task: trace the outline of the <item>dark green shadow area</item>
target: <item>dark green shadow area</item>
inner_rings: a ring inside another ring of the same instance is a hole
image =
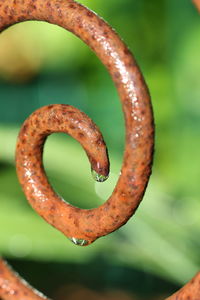
[[[160,296],[164,297],[172,293],[179,288],[178,286],[169,281],[160,279],[160,278],[149,273],[146,273],[132,268],[116,266],[109,264],[99,256],[88,264],[56,263],[47,263],[28,261],[23,261],[9,260],[9,262],[16,270],[20,270],[20,275],[27,279],[29,283],[43,292],[43,293],[56,300],[65,299],[69,299],[77,289],[88,289],[95,291],[101,295],[109,291],[122,291],[128,295],[136,296],[138,300],[161,299]],[[63,299],[60,295],[64,292]]]

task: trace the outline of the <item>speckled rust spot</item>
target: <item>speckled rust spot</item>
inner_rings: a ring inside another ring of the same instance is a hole
[[[69,125],[69,128],[73,130],[77,128],[73,125]]]
[[[83,139],[85,137],[84,133],[79,132],[78,135],[80,139]]]
[[[76,8],[75,5],[71,4],[70,3],[69,8],[74,9]]]
[[[92,18],[94,15],[91,11],[88,11],[87,14],[88,17]]]

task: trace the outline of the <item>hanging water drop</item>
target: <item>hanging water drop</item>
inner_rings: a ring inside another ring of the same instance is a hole
[[[99,182],[103,182],[107,180],[109,176],[106,176],[98,173],[94,170],[93,169],[91,170],[92,176],[93,177],[95,181]]]
[[[76,245],[81,246],[86,246],[89,242],[87,240],[75,238],[76,237],[71,237],[73,238],[69,238],[70,241]]]

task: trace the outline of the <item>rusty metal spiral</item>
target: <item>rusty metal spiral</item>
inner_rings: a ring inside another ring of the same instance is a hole
[[[111,27],[93,12],[72,0],[0,0],[0,31],[12,25],[23,21],[32,20],[45,21],[63,27],[82,39],[96,54],[108,70],[115,84],[119,94],[124,114],[126,130],[126,140],[123,164],[118,182],[110,198],[102,205],[97,208],[86,210],[77,208],[71,205],[58,196],[50,185],[45,173],[42,161],[43,146],[48,135],[54,132],[64,132],[69,134],[82,144],[98,180],[103,180],[109,175],[109,163],[106,146],[99,130],[92,120],[82,112],[72,106],[59,104],[47,106],[39,109],[28,118],[23,125],[18,137],[16,156],[16,164],[19,180],[26,196],[32,207],[49,223],[61,231],[75,243],[83,246],[91,244],[98,238],[115,230],[127,222],[134,213],[143,197],[151,172],[154,137],[153,115],[149,93],[141,73],[134,58],[128,49]],[[46,298],[30,288],[7,266],[6,262],[0,259],[0,297],[6,300],[20,299],[37,300]]]
[[[93,170],[100,176],[108,176],[109,166],[105,144],[95,124],[86,116],[75,108],[62,105],[44,107],[33,113],[23,126],[19,134],[16,155],[16,164],[18,176],[26,196],[31,204],[45,220],[60,230],[68,237],[86,241],[85,244],[90,244],[99,237],[107,234],[115,230],[125,223],[132,215],[138,206],[144,193],[151,171],[154,129],[152,111],[149,94],[141,73],[131,53],[111,27],[95,14],[79,4],[71,0],[56,0],[52,1],[42,0],[8,0],[0,2],[0,13],[1,19],[0,30],[18,22],[28,20],[41,20],[56,24],[72,32],[83,40],[97,55],[108,70],[117,88],[121,101],[125,119],[126,131],[126,141],[123,164],[120,177],[111,197],[100,207],[88,210],[78,209],[63,201],[54,192],[48,182],[42,164],[42,150],[45,139],[51,132],[65,132],[71,135],[81,143],[88,156]]]

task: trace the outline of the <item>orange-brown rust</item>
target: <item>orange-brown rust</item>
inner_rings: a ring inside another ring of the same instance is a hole
[[[89,158],[92,169],[101,174],[107,176],[109,171],[109,162],[107,156],[107,150],[102,136],[97,127],[89,117],[79,110],[69,105],[59,104],[42,107],[34,112],[24,123],[19,133],[16,151],[16,166],[19,179],[27,198],[32,206],[45,220],[65,234],[67,237],[72,238],[80,235],[79,223],[82,215],[82,211],[90,215],[93,210],[82,210],[72,206],[66,202],[55,193],[49,183],[43,167],[42,160],[43,146],[47,136],[55,132],[60,132],[67,133],[81,143]],[[88,230],[93,230],[93,223],[87,225]],[[86,236],[81,236],[82,240]],[[98,214],[96,210],[95,213]]]
[[[74,237],[78,239],[87,240],[89,244],[99,237],[107,234],[115,230],[124,224],[133,214],[137,208],[143,196],[151,171],[153,148],[153,139],[154,133],[152,112],[149,94],[147,88],[140,71],[131,53],[110,26],[107,24],[95,14],[79,4],[71,0],[14,0],[5,0],[0,2],[1,30],[13,24],[23,20],[43,20],[63,27],[77,35],[91,47],[107,68],[110,73],[119,93],[121,100],[125,118],[126,130],[126,142],[123,165],[119,179],[115,189],[111,197],[101,206],[95,209],[89,210],[84,210],[73,207],[63,201],[59,201],[55,193],[46,186],[47,190],[46,196],[51,194],[51,198],[46,198],[42,204],[33,206],[38,208],[38,212],[50,223],[57,227],[69,237]],[[45,209],[49,210],[51,201],[54,207],[54,220],[48,220],[48,215],[53,215],[50,211],[44,214]],[[23,170],[17,162],[19,179],[23,177]],[[24,187],[25,193],[29,200],[33,198],[31,193]],[[41,173],[39,189],[43,182],[48,182]],[[37,202],[36,197],[30,202]],[[59,222],[55,221],[57,215],[59,218]],[[19,151],[17,151],[17,158]],[[23,185],[22,179],[20,180]]]
[[[196,6],[200,14],[200,0],[193,0],[193,2]]]
[[[200,298],[200,271],[196,276],[181,289],[170,297],[165,300],[199,300]]]
[[[82,39],[97,55],[108,70],[117,88],[121,101],[125,119],[126,131],[126,143],[123,164],[120,177],[111,197],[100,207],[90,210],[84,210],[76,208],[61,200],[51,188],[45,175],[42,164],[42,152],[45,135],[55,131],[66,131],[80,141],[87,153],[93,168],[102,175],[106,175],[108,171],[108,161],[105,152],[106,148],[101,138],[94,145],[92,141],[88,141],[89,131],[79,127],[78,123],[66,128],[60,118],[60,112],[58,118],[59,105],[50,115],[46,114],[49,108],[43,108],[32,115],[25,123],[20,133],[16,155],[17,169],[19,178],[27,197],[31,204],[47,221],[70,237],[82,240],[87,240],[89,244],[99,237],[108,234],[123,225],[133,214],[137,208],[143,196],[151,172],[154,130],[152,111],[149,94],[145,82],[133,56],[112,28],[94,13],[72,0],[0,0],[0,31],[18,22],[29,20],[39,20],[58,25],[70,31]],[[99,133],[94,124],[90,127],[95,141]],[[7,300],[5,293],[1,292],[0,296]],[[43,132],[42,121],[47,126]],[[72,122],[73,116],[70,121],[65,119],[65,123]],[[90,122],[88,117],[86,128]],[[84,119],[83,114],[78,120]],[[15,298],[22,300],[23,296]],[[2,283],[0,290],[4,290]],[[83,113],[76,111],[77,115]],[[83,141],[83,135],[87,141]],[[6,265],[2,266],[6,269]]]
[[[96,127],[89,118],[79,111],[71,107],[57,105],[43,108],[35,112],[25,123],[19,135],[16,159],[19,178],[25,192],[31,204],[47,221],[70,237],[75,237],[79,239],[85,239],[90,243],[99,237],[115,230],[126,222],[136,210],[142,198],[151,172],[154,130],[152,112],[149,94],[141,74],[133,57],[127,48],[117,35],[105,22],[92,12],[72,0],[0,0],[0,31],[13,24],[28,20],[39,20],[58,25],[72,32],[83,40],[97,55],[108,69],[117,88],[120,96],[125,117],[126,131],[126,145],[122,170],[118,182],[112,195],[109,200],[97,209],[89,210],[81,210],[66,203],[57,196],[50,186],[44,172],[42,164],[42,153],[43,145],[46,136],[53,132],[62,131],[70,134],[82,144],[90,160],[92,167],[103,176],[108,173],[109,164],[106,154],[106,148],[100,133]],[[10,269],[4,261],[0,259],[0,297],[6,300],[25,300],[41,300],[45,298],[31,289]],[[195,300],[200,299],[199,290],[199,274],[182,289],[167,300]],[[67,112],[70,107],[79,119],[75,119]],[[199,9],[199,0],[193,0],[193,1]],[[81,120],[86,120],[84,126],[79,124]],[[68,114],[68,118],[64,118],[63,110]],[[93,139],[88,139],[91,132]],[[92,124],[89,130],[87,124]]]
[[[47,298],[40,293],[29,286],[29,284],[19,277],[19,275],[14,272],[8,265],[6,262],[1,259],[0,260],[0,298],[4,299],[5,300],[35,300],[47,300]]]
[[[69,134],[82,144],[90,160],[92,169],[103,175],[108,175],[109,165],[106,147],[102,137],[95,124],[83,113],[70,105],[50,105],[39,109],[28,118],[23,125],[18,138],[16,153],[16,166],[19,179],[27,198],[32,206],[45,220],[65,234],[68,238],[75,238],[88,241],[84,244],[89,244],[97,238],[114,230],[127,220],[129,216],[124,210],[122,201],[126,201],[126,186],[118,184],[116,189],[120,190],[121,194],[112,198],[100,207],[96,209],[85,210],[76,208],[65,202],[54,192],[49,183],[43,168],[42,160],[43,146],[47,136],[55,132],[64,132]],[[127,204],[125,208],[131,210],[135,202]],[[132,187],[132,193],[140,187]],[[129,177],[125,182],[129,185]],[[120,224],[116,228],[116,221]],[[142,193],[144,188],[138,192]],[[105,220],[103,225],[101,220]],[[118,204],[114,203],[118,200]],[[116,218],[114,214],[118,214]],[[108,222],[106,219],[108,214]]]

